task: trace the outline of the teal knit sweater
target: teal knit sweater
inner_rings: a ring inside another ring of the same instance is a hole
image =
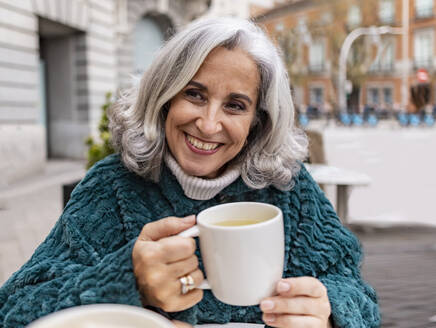
[[[303,167],[294,179],[295,185],[291,191],[281,191],[273,187],[257,190],[251,189],[238,179],[212,199],[203,201],[193,200],[186,197],[177,181],[168,168],[164,167],[159,184],[146,180],[127,170],[122,164],[118,155],[111,155],[94,166],[73,192],[69,202],[60,218],[46,239],[37,249],[31,259],[0,288],[0,327],[9,328],[22,327],[39,317],[64,308],[91,303],[117,303],[141,306],[140,296],[136,287],[131,258],[132,248],[143,226],[149,222],[169,216],[183,217],[220,203],[239,201],[256,201],[274,204],[282,209],[284,215],[285,237],[285,263],[283,277],[289,277],[310,275],[319,278],[327,288],[335,325],[342,328],[380,327],[380,317],[374,290],[361,279],[359,267],[361,259],[361,252],[359,242],[352,233],[342,226],[331,205],[317,185]],[[206,290],[202,301],[188,310],[167,314],[172,318],[182,320],[193,324],[239,322],[262,323],[259,306],[239,307],[222,303]],[[197,248],[197,254],[202,269],[201,258]]]

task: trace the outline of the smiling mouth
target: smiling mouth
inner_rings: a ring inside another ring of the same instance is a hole
[[[215,150],[220,146],[223,144],[217,143],[208,143],[200,140],[188,134],[186,134],[186,138],[190,145],[191,145],[197,149],[200,150],[207,151],[211,151]]]

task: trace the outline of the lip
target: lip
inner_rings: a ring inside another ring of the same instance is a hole
[[[185,138],[185,142],[188,148],[193,152],[197,154],[204,155],[211,155],[215,153],[221,148],[222,144],[219,145],[216,149],[210,150],[201,150],[196,148],[192,145],[190,143],[187,138],[187,133],[184,133]],[[200,138],[199,140],[201,140]]]

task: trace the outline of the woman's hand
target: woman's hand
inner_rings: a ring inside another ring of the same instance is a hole
[[[331,312],[330,304],[325,286],[318,280],[318,279],[311,277],[300,277],[283,279],[277,284],[276,290],[278,295],[264,299],[259,306],[264,313],[262,318],[267,325],[275,327],[289,327],[296,328],[300,327],[323,328],[331,327],[329,320]]]
[[[199,289],[194,289],[183,295],[181,291],[181,285],[180,278],[189,274],[193,278],[195,286],[199,285],[204,278],[202,273],[198,268],[198,260],[194,253],[197,246],[193,238],[174,236],[195,224],[195,215],[184,218],[169,217],[145,225],[142,230],[134,246],[132,253],[133,270],[136,278],[138,288],[142,296],[143,305],[157,307],[167,312],[181,311],[191,307],[200,301],[203,296],[203,291]]]
[[[172,320],[172,322],[176,328],[193,328],[193,326],[185,322],[180,321],[176,320]]]

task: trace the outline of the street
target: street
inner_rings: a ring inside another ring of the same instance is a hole
[[[363,244],[365,257],[362,272],[364,279],[370,283],[377,291],[382,314],[382,327],[415,328],[436,327],[436,229],[413,227],[408,227],[381,229],[370,229],[365,232],[355,226],[354,230]],[[433,323],[429,321],[432,316]]]

